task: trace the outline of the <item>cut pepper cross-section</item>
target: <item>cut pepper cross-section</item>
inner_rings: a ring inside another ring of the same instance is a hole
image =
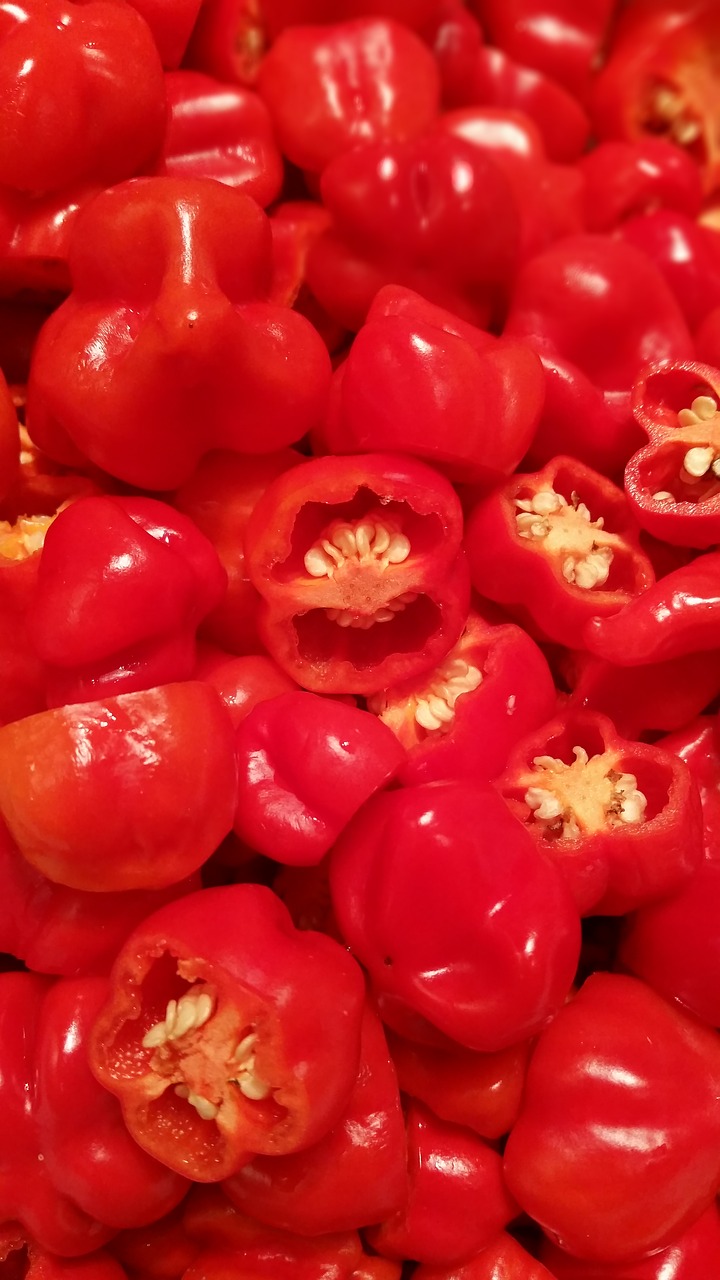
[[[603,828],[644,821],[647,797],[638,789],[636,777],[615,767],[617,761],[607,752],[590,757],[582,746],[574,746],[573,751],[574,760],[569,765],[559,758],[546,755],[534,757],[532,763],[535,771],[528,775],[525,801],[535,821],[543,824],[548,834],[563,836],[578,836],[583,832],[599,831]]]
[[[593,518],[588,507],[573,491],[570,502],[554,489],[540,490],[527,499],[515,499],[517,532],[520,538],[544,540],[548,554],[560,557],[562,573],[565,580],[587,590],[607,583],[613,558],[613,549],[620,541],[618,537],[604,530],[604,517]]]

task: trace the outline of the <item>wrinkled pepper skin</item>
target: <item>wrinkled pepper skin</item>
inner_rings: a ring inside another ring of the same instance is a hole
[[[405,760],[405,750],[390,729],[367,711],[306,692],[290,692],[260,703],[245,718],[236,733],[236,756],[238,768],[237,808],[234,825],[235,832],[253,849],[285,865],[315,865],[325,856],[357,811],[376,792],[394,780]]]
[[[324,935],[296,930],[283,903],[265,886],[242,884],[194,893],[161,909],[140,925],[119,953],[111,975],[111,994],[96,1022],[89,1047],[89,1063],[98,1080],[120,1099],[126,1123],[135,1141],[170,1167],[198,1181],[218,1181],[233,1174],[256,1155],[288,1155],[317,1143],[340,1119],[357,1077],[364,992],[363,973],[342,947]]]
[[[82,212],[75,225],[70,257],[73,292],[43,327],[35,350],[28,393],[28,422],[32,437],[52,458],[74,464],[84,456],[118,478],[146,489],[172,489],[187,479],[209,448],[231,448],[245,454],[278,450],[302,437],[323,415],[331,366],[325,345],[305,318],[268,302],[271,280],[271,234],[268,220],[250,196],[209,179],[140,178],[105,191]]]
[[[537,852],[531,838],[491,787],[447,782],[389,791],[369,801],[338,842],[331,857],[330,878],[333,905],[343,937],[369,972],[374,989],[383,996],[382,1013],[391,1026],[411,1015],[458,1043],[482,1052],[495,1052],[537,1032],[551,1018],[568,993],[579,953],[579,922],[568,893],[557,871]],[[505,851],[501,861],[494,856],[498,845]]]
[[[405,1123],[401,1108],[397,1078],[381,1023],[369,1004],[363,1015],[359,1069],[356,1082],[342,1118],[324,1139],[307,1150],[286,1156],[259,1156],[221,1185],[228,1198],[241,1211],[270,1226],[311,1237],[371,1225],[398,1211],[404,1202],[407,1181]]]
[[[188,682],[48,711],[8,725],[0,730],[0,811],[25,859],[48,878],[72,888],[93,892],[162,888],[199,869],[232,827],[236,781],[232,724],[215,690],[199,682]]]
[[[24,0],[19,4],[4,1],[0,13],[0,185],[40,195],[90,180],[99,187],[121,181],[141,171],[160,146],[165,125],[165,98],[162,66],[149,28],[133,6],[113,0],[95,0],[79,5],[63,0]]]
[[[716,1272],[720,1264],[720,1211],[713,1204],[698,1220],[676,1238],[672,1244],[649,1257],[632,1264],[594,1263],[574,1258],[546,1242],[542,1249],[542,1258],[552,1270],[552,1275],[558,1280],[705,1280]]]
[[[18,1221],[40,1247],[68,1258],[91,1252],[107,1242],[120,1227],[140,1226],[155,1220],[178,1204],[187,1190],[186,1181],[143,1153],[128,1135],[117,1103],[92,1079],[86,1059],[87,1036],[108,989],[105,979],[91,978],[53,983],[31,974],[4,974],[0,976],[1,1082],[4,1134],[0,1175],[0,1219]]]
[[[511,1192],[555,1242],[577,1257],[600,1262],[631,1262],[652,1251],[667,1246],[709,1206],[715,1196],[720,1168],[720,1121],[717,1113],[720,1055],[716,1034],[667,1003],[637,979],[598,972],[587,980],[577,997],[562,1009],[537,1046],[528,1073],[523,1108],[505,1149],[505,1174]],[[642,1184],[642,1200],[634,1192]]]

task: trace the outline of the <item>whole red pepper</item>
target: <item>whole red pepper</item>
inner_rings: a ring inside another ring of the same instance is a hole
[[[483,595],[512,609],[535,634],[569,646],[580,647],[585,626],[593,616],[614,615],[655,582],[650,559],[643,553],[625,495],[612,482],[571,457],[555,457],[540,473],[517,475],[476,504],[467,526],[466,543],[473,585]]]
[[[341,1119],[325,1138],[308,1149],[285,1156],[259,1156],[223,1184],[223,1190],[237,1209],[271,1226],[309,1236],[346,1231],[383,1220],[399,1210],[405,1197],[407,1177],[405,1127],[395,1071],[379,1018],[368,1005],[363,1016],[360,1057],[357,1080]]]
[[[83,454],[112,474],[147,489],[170,489],[187,479],[208,449],[227,447],[246,453],[264,453],[298,440],[322,416],[329,377],[329,358],[322,340],[303,317],[267,302],[271,283],[271,234],[268,220],[251,197],[208,179],[142,178],[111,188],[90,204],[75,224],[70,263],[75,290],[44,326],[36,346],[28,393],[28,422],[32,437],[51,457],[74,464]],[[92,360],[93,379],[84,377],[85,361]]]
[[[552,1269],[552,1275],[558,1280],[704,1280],[715,1273],[720,1265],[720,1212],[714,1203],[698,1220],[676,1237],[670,1245],[649,1257],[632,1264],[591,1262],[574,1258],[548,1243],[543,1244],[542,1258]]]
[[[188,1183],[142,1152],[127,1134],[118,1105],[93,1079],[86,1061],[87,1036],[108,988],[105,979],[93,978],[53,983],[32,974],[0,974],[0,1090],[2,1097],[4,1139],[0,1159],[0,1221],[18,1221],[41,1248],[68,1257],[89,1253],[109,1240],[118,1228],[150,1223],[180,1203]]]
[[[236,756],[238,767],[238,796],[234,830],[250,847],[285,865],[313,865],[322,859],[366,800],[396,777],[405,759],[405,751],[393,733],[369,712],[309,693],[290,692],[260,703],[243,720],[236,733]]]
[[[455,481],[490,483],[512,472],[527,451],[541,413],[545,391],[545,379],[539,359],[526,344],[495,337],[430,303],[410,290],[388,284],[378,292],[345,360],[334,374],[327,420],[319,435],[317,451],[340,454],[392,448],[427,460]],[[476,393],[469,400],[467,387],[472,384]]]
[[[428,669],[449,651],[465,625],[469,604],[467,568],[460,550],[463,511],[449,481],[419,461],[392,455],[370,454],[357,457],[330,457],[310,460],[276,478],[256,505],[247,526],[245,544],[248,574],[265,601],[259,620],[260,633],[271,656],[298,683],[317,692],[373,694],[396,680]]]
[[[23,855],[39,871],[56,882],[92,892],[159,888],[173,884],[198,869],[232,828],[236,775],[231,722],[216,692],[200,682],[188,682],[48,711],[0,728],[0,811]]]
[[[577,712],[556,719],[518,744],[498,785],[512,809],[565,878],[581,914],[620,915],[682,888],[701,862],[703,847],[702,814],[698,792],[689,769],[676,757],[654,745],[624,741],[609,720],[596,714]]]
[[[569,991],[579,952],[579,922],[559,873],[536,850],[531,838],[491,787],[449,782],[386,792],[370,800],[341,837],[332,854],[330,872],[333,905],[342,935],[369,972],[374,989],[383,996],[382,1016],[404,1034],[412,1021],[481,1052],[494,1052],[534,1034],[551,1018]],[[502,846],[502,860],[493,853]]]
[[[584,212],[587,231],[604,232],[612,230],[626,219],[653,212],[660,205],[664,211],[677,211],[692,219],[699,213],[702,201],[702,185],[697,166],[689,155],[679,147],[661,138],[647,136],[632,142],[618,140],[601,142],[581,158],[578,167],[584,178]]]
[[[630,1262],[669,1244],[707,1208],[716,1194],[720,1172],[720,1122],[716,1107],[720,1066],[717,1034],[666,1003],[636,978],[598,973],[588,979],[577,997],[562,1009],[537,1045],[528,1071],[523,1108],[505,1149],[505,1173],[510,1191],[555,1242],[578,1257],[605,1262]],[[638,1184],[644,1188],[641,1199],[635,1194]]]
[[[90,1066],[101,1083],[119,1098],[130,1133],[146,1151],[198,1181],[217,1181],[234,1173],[256,1155],[287,1155],[320,1140],[341,1118],[357,1076],[364,987],[361,970],[338,944],[321,934],[296,931],[284,906],[269,890],[256,884],[204,890],[168,905],[143,922],[121,950],[111,974],[111,996],[96,1021],[89,1052]]]

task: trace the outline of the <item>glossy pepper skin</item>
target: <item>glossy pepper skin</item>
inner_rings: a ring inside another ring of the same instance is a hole
[[[409,1258],[422,1262],[440,1264],[462,1263],[492,1241],[501,1229],[517,1215],[517,1207],[504,1186],[501,1156],[472,1132],[441,1120],[416,1102],[410,1102],[407,1113],[408,1168],[405,1203],[392,1217],[366,1232],[368,1241],[380,1254],[401,1261]]]
[[[703,849],[702,813],[698,791],[688,768],[675,756],[654,745],[626,741],[619,737],[610,721],[594,713],[565,714],[518,744],[498,785],[513,811],[565,878],[581,914],[620,915],[683,888],[700,865]]]
[[[674,545],[707,548],[720,541],[720,482],[712,466],[720,456],[720,414],[717,407],[720,394],[720,370],[699,363],[687,362],[654,363],[643,370],[634,387],[633,404],[636,418],[650,442],[630,459],[625,472],[625,488],[638,521],[650,534]]]
[[[342,1117],[326,1136],[309,1149],[286,1156],[259,1156],[221,1185],[228,1198],[242,1212],[273,1227],[311,1237],[333,1232],[342,1232],[381,1221],[399,1210],[404,1200],[407,1180],[405,1127],[396,1074],[379,1018],[368,1004],[363,1015],[359,1071],[356,1082]]]
[[[118,1228],[150,1223],[176,1206],[187,1191],[187,1182],[141,1152],[126,1132],[118,1105],[93,1079],[86,1061],[87,1036],[108,988],[105,979],[93,978],[52,983],[35,975],[13,973],[0,975],[1,1079],[4,1139],[0,1169],[0,1218],[18,1222],[41,1248],[68,1258],[91,1252],[109,1240]]]
[[[389,284],[379,291],[345,361],[334,373],[326,423],[319,433],[317,452],[340,454],[391,448],[427,460],[454,481],[489,484],[515,470],[530,445],[544,402],[545,382],[540,360],[526,344],[497,338],[430,303],[411,290]],[[467,386],[475,388],[469,400]]]
[[[216,692],[200,682],[187,682],[48,711],[5,726],[0,732],[0,811],[24,857],[48,878],[72,888],[95,892],[160,888],[177,882],[200,867],[232,827],[236,775],[231,722]],[[112,823],[100,819],[111,812]]]
[[[117,478],[147,489],[171,489],[186,481],[209,448],[231,448],[243,453],[264,453],[298,440],[322,415],[329,377],[329,356],[320,338],[303,317],[268,302],[271,271],[271,235],[268,220],[250,196],[208,179],[141,178],[115,187],[99,196],[76,222],[70,260],[74,291],[43,328],[35,352],[28,394],[28,419],[33,438],[52,458],[75,463],[82,454]],[[85,362],[92,357],[93,379],[84,375]]]
[[[361,805],[396,776],[405,760],[405,751],[393,732],[366,711],[309,693],[290,692],[260,703],[245,718],[236,733],[238,776],[237,807],[234,830],[251,848],[287,865],[314,865],[324,857]]]
[[[528,1073],[523,1109],[505,1148],[505,1172],[509,1188],[521,1204],[556,1242],[575,1256],[601,1262],[628,1262],[669,1244],[707,1208],[716,1193],[720,1163],[720,1131],[716,1107],[720,1058],[716,1034],[666,1003],[636,978],[598,973],[589,978],[576,998],[562,1009],[537,1046]],[[645,1193],[640,1201],[633,1191],[641,1180]],[[680,1093],[685,1101],[681,1109],[676,1103]]]
[[[194,677],[208,682],[218,693],[236,729],[258,704],[296,690],[298,686],[265,654],[250,654],[238,657],[205,645],[199,654]]]
[[[79,211],[93,199],[101,188],[95,183],[82,182],[68,189],[37,196],[0,187],[0,245],[3,251],[0,266],[0,292],[6,299],[27,298],[45,307],[48,313],[69,291],[71,286],[68,260],[72,230]],[[27,382],[27,372],[22,373],[22,381]]]
[[[467,569],[460,548],[463,521],[459,500],[448,481],[421,462],[398,455],[370,454],[361,456],[320,458],[307,461],[275,479],[255,506],[246,529],[245,550],[249,576],[265,602],[259,618],[259,632],[269,653],[290,676],[306,688],[317,692],[371,694],[397,679],[425,670],[447,653],[462,631],[470,605]]]
[[[421,1266],[414,1273],[418,1280],[554,1280],[549,1271],[533,1257],[511,1236],[502,1232],[495,1241],[469,1262],[459,1267],[441,1267]]]
[[[535,634],[569,646],[581,646],[584,627],[593,616],[608,616],[618,612],[655,582],[651,562],[642,550],[629,506],[622,491],[604,476],[583,465],[577,458],[558,456],[535,474],[516,474],[475,506],[468,522],[465,541],[473,584],[481,595],[511,608]]]
[[[191,521],[163,503],[147,498],[89,497],[72,504],[51,524],[45,537],[29,619],[30,638],[36,654],[48,667],[48,705],[64,705],[110,694],[128,693],[192,677],[195,660],[195,633],[202,618],[222,601],[227,579],[213,547]]]
[[[520,220],[509,181],[498,163],[465,141],[439,132],[403,142],[374,142],[337,157],[324,169],[320,184],[322,201],[332,216],[333,225],[310,249],[306,278],[313,294],[334,319],[355,332],[360,328],[379,289],[386,284],[403,285],[467,321],[483,328],[505,297],[516,265],[520,238]],[[418,192],[422,192],[422,218],[417,217]]]
[[[510,623],[495,623],[472,609],[460,639],[434,671],[401,683],[368,698],[368,706],[396,735],[408,754],[398,777],[403,785],[462,778],[478,781],[492,780],[503,770],[512,747],[526,733],[544,723],[555,710],[556,694],[551,672],[540,649],[522,629]]]
[[[579,919],[558,873],[536,850],[531,839],[495,792],[486,786],[447,782],[388,792],[372,799],[350,825],[334,849],[329,870],[333,904],[342,935],[368,971],[374,988],[383,998],[382,1017],[402,1032],[414,1014],[417,1021],[466,1047],[493,1053],[535,1033],[551,1018],[569,991],[579,950]],[[494,857],[499,844],[505,853],[501,862]],[[528,937],[534,938],[534,949],[526,950]]]
[[[623,238],[647,254],[661,271],[674,293],[693,332],[697,331],[704,319],[720,305],[720,250],[717,243],[720,238],[716,232],[704,226],[686,214],[668,209],[658,209],[629,219],[619,229]]]
[[[592,232],[606,232],[614,229],[628,219],[650,213],[660,205],[663,211],[676,211],[694,219],[700,211],[702,200],[702,185],[697,166],[689,155],[679,147],[661,138],[646,136],[636,141],[609,140],[601,142],[580,159],[578,166],[584,180],[584,208],[586,228]]]
[[[681,729],[662,740],[659,745],[676,755],[686,764],[692,775],[698,788],[702,807],[706,858],[713,860],[720,859],[720,735],[717,716],[699,716]]]
[[[350,1097],[358,1069],[364,987],[361,970],[338,944],[320,934],[296,931],[282,902],[262,885],[236,885],[195,893],[161,909],[141,924],[122,949],[111,974],[111,997],[100,1013],[91,1038],[89,1060],[97,1079],[119,1098],[130,1133],[145,1150],[197,1181],[216,1181],[232,1175],[255,1155],[286,1155],[312,1145],[338,1121]]]
[[[113,0],[92,0],[79,6],[64,0],[25,0],[20,4],[3,2],[0,12],[0,185],[39,195],[88,180],[102,187],[140,173],[161,145],[165,121],[165,103],[162,67],[149,27],[132,6]]]
[[[589,1262],[574,1258],[548,1243],[543,1243],[542,1258],[552,1270],[552,1275],[558,1280],[704,1280],[715,1272],[720,1264],[720,1214],[715,1203],[690,1226],[676,1237],[670,1245],[649,1257],[631,1264]]]
[[[332,159],[357,145],[385,139],[399,141],[420,135],[431,125],[439,109],[439,74],[431,52],[417,35],[398,23],[378,18],[360,18],[350,22],[337,22],[330,26],[292,26],[283,30],[262,62],[257,89],[270,110],[281,150],[293,164],[314,174],[320,174]]]

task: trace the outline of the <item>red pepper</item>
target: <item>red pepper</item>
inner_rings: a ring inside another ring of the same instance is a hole
[[[230,1176],[256,1155],[289,1155],[321,1139],[340,1120],[357,1076],[364,987],[361,971],[338,944],[320,934],[296,931],[283,904],[266,888],[255,885],[236,885],[194,893],[163,908],[139,926],[119,954],[111,976],[112,995],[95,1024],[89,1052],[90,1065],[100,1082],[120,1099],[130,1133],[146,1151],[198,1181],[216,1181]]]
[[[495,1241],[465,1265],[453,1268],[420,1266],[414,1273],[415,1280],[554,1280],[550,1272],[524,1249],[513,1237],[503,1232]]]
[[[332,855],[330,870],[333,905],[344,939],[368,970],[374,989],[384,997],[382,1012],[389,1024],[407,1035],[405,1013],[467,1047],[491,1053],[531,1036],[551,1018],[568,993],[579,954],[578,917],[559,874],[537,851],[531,838],[490,787],[448,782],[387,792],[371,799],[339,840]],[[492,850],[503,847],[503,859],[497,859]]]
[[[341,454],[388,447],[426,459],[454,480],[489,484],[512,472],[523,457],[533,437],[544,401],[545,381],[540,361],[526,344],[497,338],[432,304],[410,290],[388,284],[377,295],[347,357],[334,376],[327,422],[319,434],[318,450]],[[468,385],[476,390],[469,400]]]
[[[489,1244],[518,1213],[518,1208],[504,1186],[501,1156],[472,1132],[441,1120],[416,1102],[409,1102],[407,1117],[408,1164],[406,1202],[391,1218],[365,1232],[370,1245],[383,1255],[400,1261],[407,1259],[438,1265],[460,1264]]]
[[[699,213],[702,200],[702,186],[697,166],[689,155],[678,147],[662,139],[648,136],[634,142],[618,141],[603,141],[580,159],[578,166],[584,178],[584,212],[587,231],[604,232],[612,230],[625,219],[644,214],[650,214],[660,206],[667,211],[674,210],[693,218]]]
[[[669,732],[680,729],[706,708],[720,692],[720,656],[717,651],[678,657],[662,662],[632,667],[621,667],[581,651],[568,654],[562,670],[571,687],[571,703],[574,707],[597,711],[609,717],[621,735],[627,738],[641,738],[649,731]]]
[[[23,855],[39,871],[58,883],[94,892],[164,887],[175,883],[199,868],[230,830],[235,802],[235,768],[231,722],[215,691],[196,681],[43,712],[0,728],[0,811]]]
[[[2,252],[0,267],[0,291],[12,298],[32,299],[46,308],[54,307],[71,288],[68,259],[73,228],[79,212],[97,195],[100,188],[96,183],[84,183],[39,197],[0,187],[0,245]]]
[[[691,337],[678,304],[662,276],[644,254],[624,243],[600,236],[576,236],[557,243],[524,265],[518,276],[504,336],[526,341],[539,352],[547,371],[546,406],[530,455],[532,466],[565,452],[611,476],[620,471],[639,442],[639,432],[630,412],[630,395],[633,383],[649,358],[681,360],[694,357]]]
[[[531,475],[518,474],[476,505],[467,526],[466,543],[474,587],[484,596],[508,606],[531,626],[533,633],[569,646],[581,646],[584,627],[592,617],[615,614],[655,582],[651,562],[641,548],[625,495],[610,481],[571,457],[557,457],[541,471]]]
[[[464,105],[471,90],[473,74],[477,53],[483,43],[483,33],[476,19],[465,6],[464,0],[441,0],[434,7],[434,12],[422,26],[422,35],[433,51],[440,75],[443,106],[448,107]]]
[[[308,693],[290,692],[260,703],[243,720],[236,733],[236,756],[238,764],[238,798],[234,830],[252,848],[285,865],[314,865],[322,859],[366,800],[393,779],[405,761],[405,751],[392,732],[366,711]]]
[[[582,914],[619,915],[682,888],[700,863],[703,849],[702,814],[698,792],[689,770],[678,758],[656,746],[622,740],[609,720],[590,712],[575,712],[551,722],[518,745],[498,786],[511,808],[563,875]]]
[[[62,705],[120,692],[127,693],[192,677],[195,660],[195,632],[201,620],[223,597],[227,580],[213,547],[191,521],[163,503],[143,498],[100,497],[79,499],[58,516],[46,534],[27,626],[35,652],[48,667],[48,705]]]
[[[703,813],[706,858],[720,859],[720,731],[715,717],[701,716],[688,724],[686,720],[684,729],[661,740],[661,746],[679,757],[687,766],[694,779],[699,791]],[[697,662],[698,656],[691,660]]]
[[[195,670],[195,677],[211,685],[217,691],[231,718],[233,725],[236,729],[258,704],[296,690],[297,686],[268,656],[260,654],[237,657],[208,647],[200,652]]]
[[[306,688],[325,693],[373,693],[397,680],[428,669],[451,649],[466,622],[469,603],[467,569],[461,552],[462,514],[458,498],[447,480],[420,462],[398,456],[371,454],[361,457],[312,459],[276,478],[255,507],[247,525],[246,552],[249,575],[266,602],[260,617],[260,633],[270,654],[284,670]]]
[[[711,231],[683,213],[661,209],[627,220],[620,229],[621,237],[647,254],[663,274],[679,303],[691,330],[696,330],[707,315],[720,305],[720,253],[716,244],[717,232]]]
[[[409,755],[398,776],[406,784],[461,778],[482,781],[495,779],[505,765],[512,746],[527,733],[544,723],[554,712],[556,697],[551,672],[541,651],[526,633],[512,624],[494,624],[472,611],[460,640],[432,673],[416,677],[368,698],[368,708],[380,717],[395,733]]]
[[[165,78],[169,115],[162,151],[154,172],[179,178],[214,178],[230,186],[240,188],[265,208],[278,197],[284,178],[283,159],[274,136],[272,120],[261,98],[250,90],[225,84],[199,72],[183,70],[169,73]]]
[[[481,327],[503,301],[515,268],[519,245],[520,220],[509,181],[500,166],[490,157],[462,139],[435,133],[403,142],[375,142],[339,156],[326,167],[320,182],[322,200],[333,217],[333,228],[320,237],[309,253],[307,275],[309,287],[329,314],[350,330],[359,330],[380,287],[392,283],[413,289],[430,301]]]
[[[711,552],[672,572],[644,591],[613,617],[595,617],[588,622],[584,634],[585,646],[594,654],[620,666],[635,667],[718,649],[720,645],[720,552]]]
[[[306,1150],[291,1155],[258,1157],[223,1184],[223,1190],[235,1207],[270,1226],[312,1237],[332,1232],[342,1232],[381,1221],[397,1211],[403,1203],[407,1182],[405,1129],[395,1071],[379,1019],[369,1006],[363,1016],[360,1064],[356,1083],[341,1119],[325,1138]]]
[[[31,646],[28,633],[28,613],[36,586],[41,546],[47,528],[51,521],[50,517],[20,518],[13,524],[5,521],[0,522],[0,724],[6,724],[45,709],[46,670]]]
[[[125,179],[141,171],[161,145],[166,116],[162,66],[148,25],[130,5],[98,0],[78,6],[65,0],[25,0],[2,6],[0,26],[0,185],[39,195],[89,181],[101,186]]]
[[[115,1259],[103,1249],[84,1257],[75,1259],[63,1259],[38,1247],[34,1241],[28,1239],[21,1229],[8,1226],[0,1228],[0,1265],[3,1274],[10,1280],[88,1280],[127,1280],[127,1274]]]
[[[3,1142],[0,1160],[0,1221],[17,1221],[41,1248],[69,1257],[88,1253],[105,1243],[120,1227],[144,1225],[172,1209],[185,1194],[187,1183],[141,1151],[127,1134],[117,1103],[95,1082],[87,1066],[86,1051],[89,1029],[106,992],[106,980],[93,978],[51,983],[34,975],[10,973],[0,975],[0,1087],[3,1116]]]
[[[282,448],[314,426],[323,412],[329,376],[329,356],[320,338],[304,318],[267,302],[271,280],[271,235],[268,221],[251,197],[208,179],[143,178],[112,188],[93,201],[76,222],[71,253],[74,291],[45,325],[38,340],[28,393],[28,422],[33,439],[52,457],[73,464],[85,453],[94,463],[120,478],[145,488],[170,489],[186,481],[209,448],[224,447],[256,454]],[[92,359],[93,379],[83,377],[84,361]]]
[[[128,1274],[134,1277],[140,1276],[145,1280],[178,1280],[192,1263],[200,1250],[200,1244],[190,1236],[186,1228],[186,1216],[191,1198],[184,1201],[176,1210],[147,1227],[121,1231],[111,1242],[110,1250],[120,1261]]]
[[[432,54],[418,36],[400,24],[380,18],[364,18],[328,26],[291,26],[281,33],[261,64],[257,88],[271,112],[279,144],[289,161],[312,173],[321,173],[331,160],[358,145],[384,140],[400,141],[419,136],[433,123],[439,107],[439,76]]]
[[[720,414],[717,407],[720,394],[720,370],[689,361],[653,363],[643,371],[635,385],[633,403],[636,418],[651,442],[633,456],[626,467],[625,488],[639,523],[653,535],[675,545],[707,548],[720,540],[720,467]]]
[[[720,175],[720,91],[717,78],[716,53],[720,32],[720,14],[714,0],[636,0],[626,10],[615,32],[610,58],[595,80],[592,105],[593,124],[600,138],[640,139],[647,134],[664,136],[686,149],[700,168],[706,190],[712,191]]]
[[[421,1101],[442,1120],[471,1129],[486,1139],[498,1139],[511,1130],[519,1112],[531,1045],[526,1041],[492,1054],[479,1054],[458,1045],[446,1050],[413,1043],[389,1032],[389,1043],[401,1090],[406,1094]]]
[[[186,47],[201,6],[200,0],[174,0],[170,7],[165,0],[129,0],[132,5],[142,16],[149,26],[165,68],[171,70],[179,65]]]
[[[676,1237],[668,1247],[649,1257],[629,1265],[625,1263],[591,1263],[573,1258],[547,1243],[543,1244],[542,1257],[552,1269],[552,1275],[558,1280],[703,1280],[716,1273],[720,1265],[720,1212],[714,1203],[697,1221]]]

